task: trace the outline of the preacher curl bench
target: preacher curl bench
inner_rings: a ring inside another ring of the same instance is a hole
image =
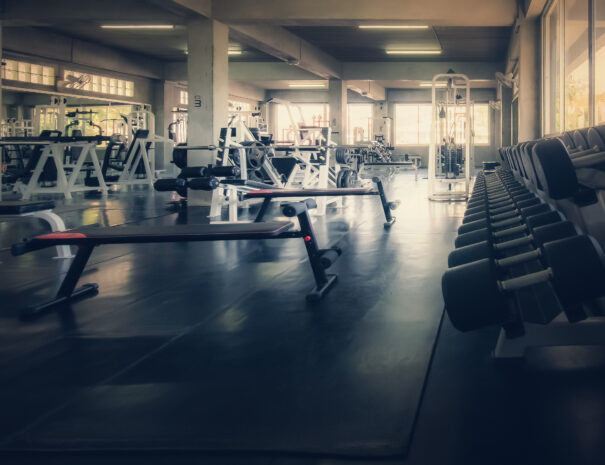
[[[295,224],[291,221],[279,221],[260,223],[245,223],[161,226],[145,227],[127,225],[111,227],[86,227],[36,236],[12,246],[12,254],[16,256],[53,246],[72,245],[77,247],[78,251],[54,299],[36,306],[23,309],[20,314],[23,319],[31,318],[41,313],[55,309],[59,306],[77,298],[96,293],[99,285],[91,283],[76,289],[77,284],[95,246],[111,244],[238,240],[254,240],[302,238],[308,255],[316,286],[307,296],[308,301],[320,300],[336,281],[336,275],[326,273],[326,269],[332,265],[341,253],[339,248],[319,249],[313,226],[307,209],[316,207],[315,201],[311,199],[302,201],[283,205],[283,214],[288,217],[297,216],[300,228],[293,231]]]

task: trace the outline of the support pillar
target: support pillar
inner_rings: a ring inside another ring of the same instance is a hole
[[[217,145],[221,127],[226,127],[228,116],[228,97],[229,93],[228,70],[228,27],[222,23],[209,19],[194,19],[187,24],[188,40],[188,145]],[[216,153],[212,151],[189,151],[188,158],[188,166],[202,166],[215,162]],[[188,205],[211,205],[212,193],[204,191],[196,191],[188,190]]]
[[[526,20],[521,24],[519,34],[519,90],[518,111],[519,115],[518,128],[518,138],[520,142],[535,140],[541,136],[540,87],[540,25],[539,20]]]
[[[332,130],[332,140],[338,144],[343,144],[347,143],[347,87],[345,81],[334,79],[329,80],[329,110],[330,126]]]
[[[501,95],[502,95],[501,102],[502,109],[501,110],[501,146],[510,146],[512,143],[511,112],[512,99],[513,95],[513,89],[506,86],[502,86]]]

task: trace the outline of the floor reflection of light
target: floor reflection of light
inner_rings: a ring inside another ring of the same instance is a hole
[[[220,315],[217,321],[223,331],[228,332],[236,332],[241,330],[246,322],[248,318],[247,313],[241,309],[236,307],[232,307],[227,310]]]

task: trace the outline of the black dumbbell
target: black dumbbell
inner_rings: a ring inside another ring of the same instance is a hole
[[[515,320],[516,316],[507,298],[512,292],[537,284],[550,281],[561,304],[565,307],[573,306],[602,296],[605,292],[605,270],[602,250],[592,238],[582,235],[549,242],[542,246],[541,251],[546,268],[540,271],[513,278],[502,280],[501,270],[493,260],[485,259],[455,267],[446,271],[442,278],[442,290],[446,306],[446,310],[454,326],[461,331],[468,331],[491,325],[502,325]]]
[[[519,210],[530,207],[540,205],[543,203],[537,196],[531,199],[518,202],[514,202],[498,208],[486,209],[479,209],[468,212],[463,216],[462,224],[466,224],[475,221],[483,219],[488,219],[495,221],[516,215]]]
[[[541,213],[536,215],[530,215],[526,216],[523,223],[506,229],[495,231],[488,227],[478,229],[464,233],[458,235],[455,240],[455,249],[487,240],[492,242],[508,240],[512,236],[517,235],[530,234],[534,228],[567,220],[560,212],[551,210],[545,213]]]
[[[563,221],[533,228],[531,233],[525,236],[507,241],[498,243],[491,241],[483,241],[458,248],[453,250],[448,257],[448,267],[453,267],[458,266],[475,261],[487,258],[492,259],[505,259],[507,253],[520,247],[529,246],[537,248],[548,242],[578,235],[579,233],[575,225],[569,221]]]
[[[491,230],[496,230],[517,225],[525,221],[528,217],[552,211],[552,207],[548,204],[544,203],[521,208],[489,216],[462,224],[458,229],[458,234],[463,234],[480,229],[487,228]]]
[[[497,195],[489,195],[483,196],[479,198],[474,199],[467,204],[467,210],[477,207],[488,206],[511,200],[518,200],[518,201],[535,197],[535,194],[528,190],[524,188],[517,190],[505,191]]]
[[[517,197],[491,204],[477,205],[467,209],[465,213],[465,217],[477,213],[486,212],[490,212],[490,214],[495,214],[500,213],[512,208],[518,208],[521,203],[526,206],[536,205],[543,202],[535,195],[528,195],[530,196]]]

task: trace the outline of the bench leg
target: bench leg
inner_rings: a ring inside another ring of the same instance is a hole
[[[256,223],[262,222],[264,218],[264,216],[268,208],[271,203],[272,199],[268,197],[267,197],[263,199],[263,202],[260,208],[254,221]]]
[[[92,245],[80,246],[76,255],[54,299],[39,305],[25,308],[21,310],[20,315],[21,319],[31,319],[42,313],[53,310],[59,306],[77,298],[79,298],[92,293],[96,293],[98,289],[98,285],[93,283],[85,284],[76,290],[76,285],[87,263],[94,248],[93,244]]]
[[[49,210],[44,211],[36,212],[29,215],[31,216],[40,218],[46,221],[51,227],[51,232],[65,231],[65,225],[61,217]],[[70,246],[66,245],[56,246],[57,254],[56,259],[60,259],[73,258],[74,256],[72,253]]]
[[[303,238],[316,285],[315,287],[306,297],[308,301],[318,301],[325,295],[337,280],[337,276],[333,274],[327,274],[320,261],[320,250],[318,246],[316,237],[313,229],[311,219],[306,209],[304,212],[298,215],[298,218]]]
[[[386,196],[382,182],[379,178],[375,177],[373,180],[377,186],[378,194],[380,197],[382,206],[385,216],[385,220],[384,227],[389,228],[393,225],[395,221],[395,217],[391,216],[391,205]]]

